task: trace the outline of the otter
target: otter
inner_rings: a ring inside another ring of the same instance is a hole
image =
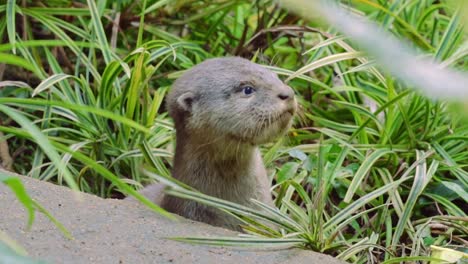
[[[191,68],[175,81],[166,99],[169,114],[174,120],[176,132],[176,146],[172,174],[174,178],[205,194],[254,208],[251,198],[273,206],[269,182],[258,145],[273,141],[287,131],[291,125],[296,109],[296,102],[293,90],[282,82],[275,73],[246,59],[235,57],[209,59]],[[240,220],[219,210],[193,201],[165,195],[161,184],[155,184],[145,188],[141,193],[154,201],[168,211],[187,218],[230,229],[240,231]]]

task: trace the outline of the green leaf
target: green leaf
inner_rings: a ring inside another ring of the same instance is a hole
[[[16,24],[15,20],[16,14],[16,1],[14,0],[7,0],[6,9],[7,29],[8,37],[9,41],[12,46],[13,53],[17,54],[16,53]]]
[[[18,177],[11,173],[4,170],[0,169],[0,181],[7,185],[15,194],[18,199],[23,205],[26,209],[28,213],[28,217],[27,226],[29,228],[31,227],[35,217],[35,210],[33,201],[26,191],[21,181]]]
[[[87,0],[88,5],[91,15],[92,21],[91,21],[94,28],[95,33],[96,33],[99,46],[103,54],[104,59],[106,63],[107,64],[111,62],[112,58],[112,52],[107,41],[107,38],[105,34],[103,26],[100,19],[101,19],[96,4],[94,0]]]
[[[297,77],[298,76],[324,66],[328,65],[345,60],[356,59],[362,57],[364,54],[361,52],[346,52],[344,53],[343,53],[331,55],[316,61],[303,67],[299,69],[293,74],[286,79],[285,82],[287,82]]]
[[[305,241],[304,239],[296,238],[260,238],[248,237],[244,238],[228,237],[210,237],[212,238],[204,237],[171,237],[170,239],[178,241],[190,243],[210,245],[223,246],[235,246],[256,247],[289,246],[293,246],[304,243]]]
[[[48,6],[46,7],[31,7],[21,8],[24,10],[31,10],[40,13],[45,13],[49,15],[68,16],[78,16],[76,17],[83,16],[90,16],[90,10],[87,8],[81,8],[75,7],[75,6],[71,8],[65,7],[52,7]]]
[[[153,4],[145,9],[142,10],[144,10],[144,14],[141,15],[144,15],[153,12],[158,9],[170,3],[171,3],[172,0],[162,0],[158,1]]]
[[[72,78],[76,79],[75,77],[67,74],[61,73],[57,73],[59,74],[55,74],[42,81],[34,90],[32,94],[32,98],[33,97],[47,89],[49,89],[55,84],[68,78]]]
[[[452,17],[449,24],[437,49],[435,55],[435,59],[441,61],[448,57],[449,55],[453,50],[453,45],[457,42],[455,41],[462,32],[460,29],[460,19],[459,12],[456,12]]]
[[[425,153],[421,151],[416,151],[417,164],[413,184],[405,204],[403,208],[403,213],[400,217],[394,232],[392,240],[392,244],[395,245],[399,244],[399,240],[405,229],[406,224],[410,226],[410,219],[413,209],[417,202],[419,197],[432,177],[439,164],[437,161],[433,161],[428,171],[426,167],[426,162]],[[409,230],[413,229],[411,226]]]
[[[73,239],[73,237],[71,233],[54,217],[44,208],[38,203],[37,202],[33,200],[34,206],[40,212],[46,216],[59,230],[63,233],[65,237],[71,240]]]
[[[10,64],[11,65],[15,65],[23,68],[32,72],[38,76],[40,76],[40,74],[37,70],[30,62],[25,59],[21,57],[9,54],[4,53],[0,53],[0,63]]]
[[[349,203],[352,199],[356,191],[360,186],[364,178],[370,171],[375,162],[380,158],[385,155],[391,153],[393,153],[393,151],[388,149],[378,149],[373,152],[368,156],[367,156],[354,176],[343,201],[347,203]]]
[[[448,188],[459,195],[459,197],[463,199],[467,204],[468,202],[468,193],[466,189],[467,186],[464,188],[461,186],[453,182],[444,181],[440,182],[446,187]]]
[[[278,171],[277,176],[277,183],[280,184],[286,180],[291,179],[296,173],[299,167],[299,164],[296,162],[288,162],[284,164],[283,164],[280,170]]]

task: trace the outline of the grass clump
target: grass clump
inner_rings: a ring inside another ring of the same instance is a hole
[[[175,195],[191,198],[229,211],[245,221],[248,235],[237,238],[178,238],[197,242],[251,246],[272,245],[294,245],[330,254],[353,263],[409,261],[426,261],[432,245],[459,249],[467,247],[468,153],[468,130],[466,112],[451,109],[467,109],[463,103],[457,104],[431,98],[411,89],[408,83],[396,79],[363,53],[353,41],[320,21],[307,21],[278,6],[275,1],[201,1],[194,3],[149,0],[140,2],[71,1],[54,5],[47,1],[0,2],[0,31],[4,37],[0,49],[0,62],[6,65],[0,87],[1,131],[13,151],[14,170],[40,179],[52,181],[105,197],[118,197],[132,191],[124,182],[138,188],[160,177],[169,178],[174,138],[172,124],[164,108],[164,97],[172,82],[184,70],[210,57],[233,55],[243,56],[264,64],[284,78],[295,91],[302,107],[300,116],[285,142],[263,147],[265,163],[271,172],[277,210],[261,204],[263,213],[182,189],[171,191]],[[381,28],[406,41],[422,56],[432,58],[444,65],[466,71],[466,42],[459,11],[445,1],[343,1],[344,7],[377,23]],[[142,174],[140,169],[145,164],[151,172]]]

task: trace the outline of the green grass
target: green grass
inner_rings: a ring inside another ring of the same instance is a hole
[[[261,212],[176,187],[172,194],[193,199],[227,210],[244,221],[248,235],[232,238],[174,238],[182,241],[250,247],[292,245],[330,254],[352,263],[416,261],[426,262],[432,245],[458,249],[467,248],[468,144],[467,98],[454,102],[444,100],[455,85],[442,92],[421,84],[430,83],[439,73],[423,77],[411,71],[416,69],[423,73],[433,65],[419,58],[433,59],[444,66],[440,71],[441,80],[453,73],[448,67],[466,71],[467,42],[463,26],[464,18],[450,1],[413,0],[405,1],[342,1],[355,13],[366,17],[407,44],[411,49],[403,50],[404,60],[418,63],[405,65],[385,55],[386,36],[365,31],[369,38],[350,38],[356,33],[335,23],[343,35],[324,22],[313,17],[306,20],[280,7],[273,1],[207,1],[187,2],[149,0],[141,2],[61,1],[0,1],[0,35],[5,36],[0,46],[0,62],[7,65],[0,83],[0,129],[12,150],[15,172],[50,181],[104,197],[120,197],[156,180],[169,181],[175,130],[164,108],[164,97],[173,81],[186,69],[210,57],[240,55],[266,65],[281,76],[296,92],[301,110],[293,128],[284,141],[262,147],[264,160],[273,178],[276,209],[260,204]],[[159,208],[145,201],[152,208],[163,214]]]

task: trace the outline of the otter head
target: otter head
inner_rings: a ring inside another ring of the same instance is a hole
[[[293,90],[282,82],[274,73],[259,65],[238,57],[209,59],[195,66],[182,75],[174,84],[168,98],[169,113],[173,117],[177,130],[183,129],[187,135],[196,135],[200,137],[205,137],[207,141],[214,138],[243,142],[256,145],[268,142],[285,133],[290,126],[292,118],[296,110],[296,103]]]

